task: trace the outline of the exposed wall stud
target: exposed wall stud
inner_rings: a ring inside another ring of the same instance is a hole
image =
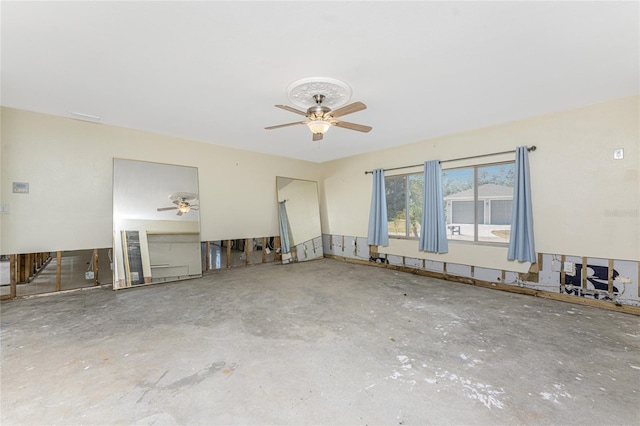
[[[205,271],[209,271],[210,269],[211,255],[210,253],[211,245],[210,241],[206,241],[206,245],[205,262],[206,263],[205,267]]]
[[[275,238],[274,236],[274,252],[275,250],[274,257],[274,261],[276,262],[281,261],[282,257],[281,250],[280,252],[281,246],[281,240],[280,236],[276,236]]]
[[[56,291],[61,291],[61,265],[62,253],[61,251],[57,251],[56,258],[57,261],[56,266]]]
[[[34,273],[33,258],[33,254],[31,253],[26,253],[25,256],[25,272],[26,282],[31,282],[31,278],[33,277]]]
[[[566,256],[565,255],[561,255],[561,268],[560,279],[561,289],[561,293],[565,293],[565,291],[566,273],[564,269],[564,265],[566,260]]]
[[[230,268],[231,266],[231,244],[231,240],[227,240],[227,268]]]
[[[93,259],[94,279],[94,284],[95,286],[99,285],[99,258],[98,249],[94,249],[93,252]]]
[[[251,247],[252,239],[248,238],[246,239],[245,240],[245,246],[244,244],[245,252],[245,265],[249,265],[250,264],[251,254]]]
[[[582,257],[581,281],[583,291],[587,291],[587,265],[588,261],[587,257]]]
[[[613,278],[614,264],[614,260],[609,258],[608,263],[608,291],[609,295],[613,295]]]
[[[263,236],[262,241],[262,263],[266,263],[266,253],[267,245],[266,247],[267,242],[267,238]]]
[[[11,253],[10,258],[10,297],[15,298],[17,294],[17,268],[16,255]]]
[[[20,254],[19,253],[17,262],[18,262],[17,266],[18,276],[18,282],[23,283],[29,282],[28,281],[28,276],[26,264],[26,255],[24,254]]]

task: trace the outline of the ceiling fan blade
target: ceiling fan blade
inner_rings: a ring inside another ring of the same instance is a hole
[[[183,214],[183,212],[179,210],[177,213],[178,216],[182,216]]]
[[[334,122],[335,126],[357,131],[364,132],[368,132],[372,130],[372,127],[364,125],[347,122],[338,120]]]
[[[278,125],[266,127],[264,128],[268,130],[274,129],[291,126],[295,125],[304,124],[306,123],[306,121],[302,121],[300,122],[296,122],[279,125]]]
[[[338,117],[342,116],[363,110],[367,108],[365,104],[361,102],[355,102],[353,103],[342,107],[335,110],[330,113],[332,117]]]
[[[314,133],[312,139],[314,141],[319,141],[323,139],[323,134],[319,133]]]
[[[178,209],[178,207],[166,207],[164,208],[157,208],[157,211],[166,211],[171,210]]]
[[[277,107],[288,111],[291,112],[305,116],[308,114],[305,112],[286,105],[274,105]]]

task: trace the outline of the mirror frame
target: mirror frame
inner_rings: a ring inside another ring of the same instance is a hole
[[[320,213],[320,198],[318,182],[313,180],[276,176],[276,199],[278,207],[279,232],[281,243],[282,264],[313,260],[324,257],[322,238],[322,233]],[[313,205],[307,204],[303,205],[289,204],[295,206],[292,213],[285,205],[292,202],[283,191],[284,187],[295,182],[302,182],[313,184],[313,200],[309,200]],[[300,231],[300,224],[310,221],[315,221],[309,229]],[[289,253],[285,252],[284,248],[288,246],[287,242],[290,238],[292,242]],[[297,241],[301,238],[296,238],[296,234],[302,234],[303,241]],[[287,216],[287,220],[283,224],[283,214]],[[281,182],[285,180],[290,181],[282,186]],[[283,208],[281,202],[285,203]]]
[[[114,290],[163,282],[176,281],[201,277],[202,273],[200,233],[199,182],[197,167],[118,158],[113,158],[113,252],[112,266]],[[184,213],[179,207],[181,203],[175,197],[186,193],[193,194],[195,197]],[[129,241],[129,234],[133,239],[133,232],[137,233],[137,239]]]

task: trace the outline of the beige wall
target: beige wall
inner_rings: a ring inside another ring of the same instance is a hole
[[[365,170],[403,166],[434,159],[442,160],[512,150],[518,145],[537,146],[537,151],[530,153],[536,248],[538,252],[632,260],[640,260],[639,112],[640,97],[634,96],[600,104],[434,139],[397,148],[352,157],[324,164],[322,201],[323,233],[342,235],[366,236],[371,192],[371,175],[364,175]],[[427,255],[417,250],[417,242],[392,239],[390,246],[381,252],[508,270],[523,270],[528,266],[506,261],[506,248],[476,246],[451,242],[449,253],[445,255]],[[613,160],[614,148],[624,148],[624,160]],[[489,157],[486,162],[514,159],[510,156]],[[463,165],[465,161],[444,164],[444,168]],[[403,173],[422,170],[417,168],[394,172]]]
[[[1,253],[13,253],[81,249],[112,246],[112,170],[114,157],[198,167],[201,208],[201,236],[203,240],[230,239],[278,235],[275,175],[282,175],[318,181],[321,166],[314,163],[255,153],[161,135],[7,108],[3,108],[1,135],[2,166],[1,179],[2,202],[10,205],[10,214],[1,215]],[[29,195],[12,194],[12,181],[30,182]]]
[[[536,145],[538,150],[530,154],[534,208],[536,248],[539,252],[631,260],[640,259],[639,96],[634,96],[587,107],[434,139],[397,148],[319,164],[254,153],[171,137],[6,108],[2,109],[1,202],[10,205],[10,214],[1,215],[1,253],[12,253],[79,249],[111,246],[112,158],[116,157],[199,167],[202,241],[278,235],[275,175],[319,181],[323,233],[366,237],[371,188],[371,175],[365,175],[364,170],[402,166],[432,159],[447,159],[514,149],[521,145]],[[448,255],[425,255],[417,251],[415,242],[394,240],[387,253],[510,270],[523,270],[526,266],[506,262],[506,248],[451,244]],[[30,195],[12,194],[12,181],[30,182]],[[625,148],[624,160],[613,160],[613,148]],[[494,161],[503,160],[503,156],[488,159]]]

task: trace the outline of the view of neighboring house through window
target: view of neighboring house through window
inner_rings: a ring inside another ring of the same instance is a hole
[[[453,240],[505,243],[509,242],[514,180],[514,162],[443,170],[442,180],[446,222],[448,239]]]
[[[442,179],[447,235],[448,239],[461,241],[503,243],[509,242],[514,180],[514,162],[448,169],[443,170]],[[419,239],[423,201],[424,173],[414,174],[390,176],[385,177],[385,185],[389,236]]]

